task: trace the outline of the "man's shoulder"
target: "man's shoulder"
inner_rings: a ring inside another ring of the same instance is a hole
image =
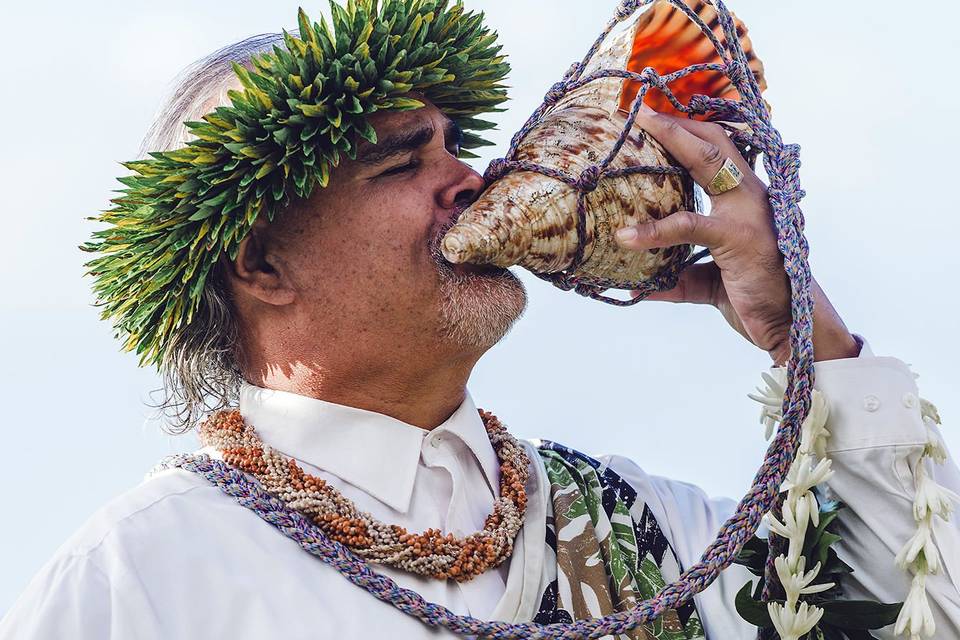
[[[73,555],[87,554],[114,539],[126,537],[130,535],[160,537],[173,528],[209,508],[229,500],[222,492],[197,474],[178,468],[173,468],[156,473],[111,499],[92,514],[62,546],[60,551]]]

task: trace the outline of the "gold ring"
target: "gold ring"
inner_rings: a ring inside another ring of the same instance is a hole
[[[715,196],[731,190],[735,188],[741,184],[743,180],[743,173],[731,159],[727,157],[722,166],[710,182],[707,188],[708,195]]]

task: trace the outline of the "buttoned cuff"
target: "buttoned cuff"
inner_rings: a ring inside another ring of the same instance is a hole
[[[874,356],[865,341],[859,357],[815,363],[815,386],[823,395],[829,407],[828,428],[831,434],[826,452],[836,452],[855,449],[925,444],[927,440],[926,429],[921,418],[920,403],[914,376],[906,364],[895,358]]]

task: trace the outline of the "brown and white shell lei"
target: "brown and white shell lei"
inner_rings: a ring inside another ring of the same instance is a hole
[[[252,426],[246,424],[238,411],[225,411],[212,414],[199,428],[201,445],[217,448],[226,463],[253,476],[268,492],[311,519],[328,537],[341,543],[366,560],[397,568],[426,577],[466,581],[500,564],[511,555],[515,538],[521,527],[527,503],[525,488],[529,472],[529,459],[519,442],[511,435],[494,415],[481,410],[480,414],[488,435],[500,461],[500,496],[495,502],[493,512],[486,519],[483,530],[461,538],[431,528],[419,534],[409,533],[405,528],[380,522],[367,513],[359,511],[355,504],[322,479],[304,472],[294,460],[285,457],[261,441]]]

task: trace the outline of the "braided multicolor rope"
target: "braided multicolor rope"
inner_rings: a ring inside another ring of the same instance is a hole
[[[301,515],[289,509],[240,472],[207,456],[175,456],[164,461],[159,468],[179,467],[198,473],[362,588],[430,626],[444,627],[455,633],[501,639],[555,639],[582,640],[620,634],[659,617],[665,611],[683,606],[709,585],[733,561],[742,546],[757,529],[764,514],[776,507],[781,484],[795,456],[801,423],[810,410],[813,376],[811,277],[803,216],[798,204],[804,195],[798,182],[799,146],[785,144],[771,122],[769,113],[750,71],[731,15],[721,0],[713,0],[727,43],[721,43],[706,24],[680,0],[669,0],[699,26],[720,52],[722,63],[697,65],[661,77],[650,67],[637,74],[623,70],[601,70],[582,77],[582,71],[615,26],[654,0],[625,0],[582,61],[574,65],[562,81],[552,87],[542,104],[513,139],[507,158],[492,163],[486,175],[490,180],[516,169],[540,171],[573,185],[583,193],[594,189],[599,179],[641,172],[677,173],[680,169],[640,167],[617,171],[607,169],[632,128],[645,94],[653,85],[663,92],[677,109],[688,114],[716,113],[725,120],[748,123],[753,135],[733,138],[751,159],[761,152],[769,181],[768,192],[786,272],[791,285],[791,357],[787,366],[787,382],[781,425],[749,490],[699,561],[657,595],[629,610],[596,619],[549,625],[488,622],[457,615],[382,576],[340,544],[325,537]],[[565,92],[602,77],[617,77],[642,83],[624,131],[608,157],[579,176],[569,176],[549,168],[509,160],[522,138]],[[680,103],[668,88],[671,81],[700,70],[722,71],[730,78],[742,98],[737,101],[695,95],[687,106]],[[562,275],[553,281],[559,286],[618,305],[634,303],[601,296],[603,283],[583,283]],[[641,290],[646,293],[673,286],[680,271],[698,256],[673,265]],[[583,229],[585,213],[581,195],[579,229]]]

